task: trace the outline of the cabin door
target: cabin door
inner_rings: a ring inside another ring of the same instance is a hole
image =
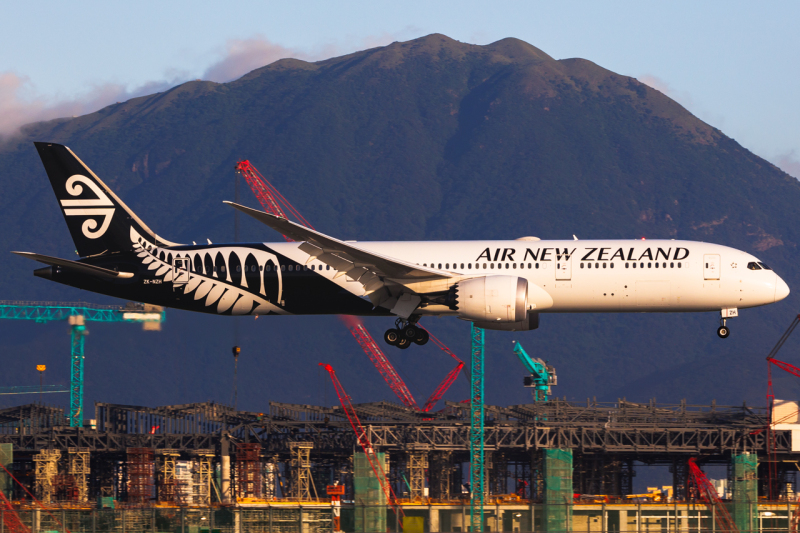
[[[704,257],[704,280],[720,280],[720,275],[719,271],[720,269],[720,255],[716,254],[705,254]]]
[[[189,259],[176,257],[173,261],[173,288],[185,285],[189,280]]]
[[[567,281],[571,280],[571,261],[572,257],[571,256],[563,256],[556,261],[556,281]]]

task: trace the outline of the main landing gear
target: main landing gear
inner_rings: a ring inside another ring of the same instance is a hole
[[[424,329],[419,327],[414,323],[398,319],[394,328],[389,329],[385,332],[384,337],[385,342],[390,345],[395,346],[401,349],[407,349],[413,343],[420,345],[426,344],[429,339],[429,333]]]
[[[726,319],[722,318],[724,319],[721,319],[721,324],[717,331],[717,333],[719,337],[724,339],[728,337],[730,333],[730,331],[726,324]]]

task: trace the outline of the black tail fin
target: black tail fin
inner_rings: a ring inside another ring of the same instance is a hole
[[[35,144],[61,208],[78,253],[82,257],[92,256],[133,250],[132,235],[137,235],[159,246],[169,246],[174,244],[159,238],[68,148],[59,144],[36,142]]]

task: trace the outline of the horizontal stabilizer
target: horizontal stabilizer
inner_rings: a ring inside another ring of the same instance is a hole
[[[49,265],[53,266],[57,266],[83,274],[109,279],[124,279],[133,277],[133,273],[127,272],[120,272],[80,262],[53,257],[27,252],[11,252],[17,255]]]

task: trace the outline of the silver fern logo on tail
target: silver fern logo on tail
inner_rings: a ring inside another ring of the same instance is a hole
[[[115,210],[112,202],[99,186],[85,176],[76,174],[71,176],[66,182],[65,187],[68,194],[77,197],[83,193],[83,183],[96,195],[97,199],[69,199],[60,201],[66,216],[88,216],[81,226],[83,235],[90,239],[97,239],[105,234],[113,217]],[[98,229],[98,217],[102,217],[102,221]]]

